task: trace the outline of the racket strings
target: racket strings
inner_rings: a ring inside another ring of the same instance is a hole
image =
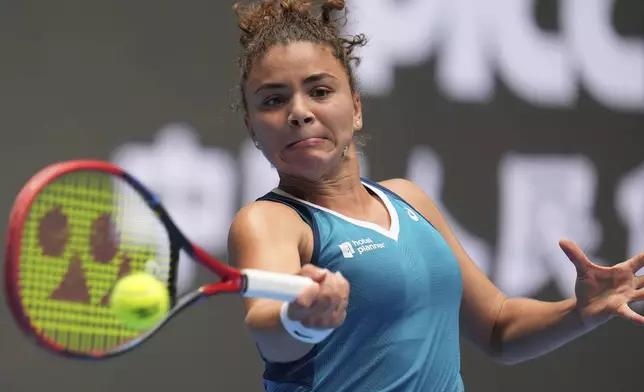
[[[97,172],[79,172],[65,175],[47,185],[32,204],[23,232],[19,276],[19,284],[22,303],[34,329],[52,341],[72,351],[87,353],[105,351],[117,346],[138,335],[140,331],[128,330],[109,310],[109,300],[112,289],[119,278],[136,271],[148,271],[167,283],[170,264],[170,241],[166,231],[154,212],[128,183],[117,177]]]

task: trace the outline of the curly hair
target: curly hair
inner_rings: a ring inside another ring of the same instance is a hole
[[[242,47],[242,53],[238,60],[241,77],[240,87],[243,107],[247,109],[247,104],[244,94],[244,84],[247,80],[255,61],[260,58],[272,47],[276,45],[283,45],[294,42],[309,42],[326,46],[330,48],[333,54],[343,66],[347,74],[352,92],[357,90],[353,64],[359,64],[359,58],[353,55],[354,49],[359,46],[364,46],[367,41],[363,34],[345,37],[341,36],[341,30],[343,26],[339,22],[346,19],[345,0],[310,1],[306,0],[264,0],[259,2],[239,2],[232,7],[236,13],[241,34],[239,41]],[[331,18],[334,11],[344,11],[344,15],[336,19]]]

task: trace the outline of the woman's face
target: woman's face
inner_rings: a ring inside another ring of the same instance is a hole
[[[265,156],[280,173],[311,181],[318,180],[338,166],[342,160],[343,150],[352,143],[353,133],[362,127],[360,95],[352,93],[346,70],[328,47],[307,42],[296,42],[285,45],[275,46],[255,62],[244,87],[247,109],[245,124],[251,136]]]

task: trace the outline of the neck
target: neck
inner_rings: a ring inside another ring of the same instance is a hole
[[[295,197],[302,199],[322,207],[339,211],[348,210],[355,211],[369,204],[364,202],[371,198],[369,193],[362,184],[359,172],[359,165],[356,151],[352,148],[344,158],[342,163],[334,173],[324,176],[320,180],[314,181],[309,181],[282,174],[280,174],[280,179],[279,188]]]

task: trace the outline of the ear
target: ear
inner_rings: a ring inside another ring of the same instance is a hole
[[[363,128],[362,110],[362,106],[360,93],[356,91],[353,95],[354,121],[354,131],[359,131]]]
[[[252,127],[252,125],[249,117],[248,114],[245,114],[244,119],[244,124],[249,135],[252,140],[255,144],[257,147],[256,136]]]

